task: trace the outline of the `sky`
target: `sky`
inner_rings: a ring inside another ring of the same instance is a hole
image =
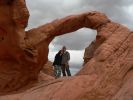
[[[133,12],[132,14],[133,8],[133,0],[26,0],[28,9],[29,9],[30,13],[30,17],[28,27],[27,29],[30,29],[47,23],[52,21],[56,19],[62,18],[69,15],[78,14],[86,12],[95,11],[99,11],[104,13],[112,20],[119,23],[124,25],[128,27],[132,30],[133,30]],[[49,47],[50,52],[49,53],[49,58],[52,62],[54,59],[54,57],[56,53],[60,50],[63,45],[65,45],[70,53],[71,55],[70,66],[71,64],[71,69],[74,75],[81,67],[83,62],[84,49],[95,39],[96,34],[97,34],[95,30],[88,29],[84,28],[82,28],[75,32],[74,32],[64,35],[57,37],[53,40]]]

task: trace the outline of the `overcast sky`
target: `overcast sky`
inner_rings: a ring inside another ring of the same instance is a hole
[[[55,19],[64,17],[68,15],[86,12],[91,11],[100,11],[105,13],[108,17],[114,21],[115,21],[129,27],[132,31],[133,29],[133,0],[25,0],[27,1],[27,5],[30,12],[30,18],[29,22],[28,29],[39,26],[48,22],[50,22]],[[71,58],[71,65],[74,66],[79,66],[82,64],[83,60],[82,57],[83,59],[84,48],[88,46],[90,43],[90,42],[94,40],[96,35],[96,31],[88,29],[81,29],[77,31],[66,35],[65,35],[55,38],[51,44],[50,45],[50,50],[49,59],[52,60],[53,60],[55,54],[62,46],[63,45],[67,46],[72,57]],[[76,56],[76,61],[75,59]]]

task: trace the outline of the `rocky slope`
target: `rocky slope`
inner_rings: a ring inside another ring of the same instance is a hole
[[[133,37],[133,33],[126,27],[117,23],[111,21],[105,14],[98,12],[89,12],[77,15],[68,16],[62,19],[56,20],[50,23],[48,23],[37,28],[30,30],[26,32],[24,30],[27,24],[29,14],[25,4],[25,0],[1,0],[0,3],[0,49],[0,95],[1,93],[0,100],[132,100],[133,98]],[[49,79],[47,75],[40,75],[45,77],[42,77],[38,83],[38,76],[41,70],[48,59],[48,48],[49,44],[54,38],[54,37],[75,31],[84,27],[92,29],[97,30],[97,35],[96,39],[86,51],[84,59],[88,58],[83,68],[78,72],[76,76],[63,78],[55,80],[51,78]]]

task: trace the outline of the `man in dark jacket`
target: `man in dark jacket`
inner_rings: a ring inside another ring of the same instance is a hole
[[[62,66],[61,69],[62,67],[62,72],[63,76],[66,76],[66,72],[67,72],[67,75],[70,76],[71,76],[71,73],[69,67],[70,54],[67,50],[66,52],[66,47],[64,45],[62,49],[63,53],[62,58],[62,63],[61,61]]]
[[[56,55],[53,63],[55,75],[55,78],[59,78],[61,75],[61,67],[62,55],[63,53],[61,49]]]

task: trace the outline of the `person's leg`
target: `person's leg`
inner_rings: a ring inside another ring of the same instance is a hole
[[[54,66],[54,70],[55,78],[56,78],[58,74],[58,70],[57,65]]]
[[[71,76],[71,72],[70,71],[69,66],[70,65],[66,66],[66,71],[68,76]]]
[[[57,79],[59,76],[59,66],[57,64]]]
[[[65,67],[65,65],[63,63],[62,68],[61,66],[63,76],[66,76]]]
[[[61,75],[61,66],[59,65],[57,65],[57,77],[58,79]]]
[[[58,69],[58,76],[61,77],[61,66],[59,66]]]

